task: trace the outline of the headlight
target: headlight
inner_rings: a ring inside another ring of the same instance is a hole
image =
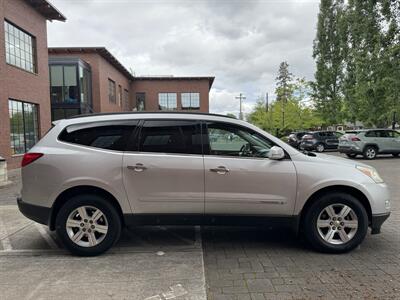
[[[366,175],[368,176],[377,183],[381,183],[385,182],[383,180],[375,169],[371,167],[357,166],[356,167],[356,168]]]

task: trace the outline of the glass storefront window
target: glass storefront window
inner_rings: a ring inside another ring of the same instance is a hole
[[[79,89],[77,82],[77,71],[76,66],[63,66],[55,65],[50,67],[51,102],[62,103],[62,102],[69,103],[78,103],[79,101],[78,93]]]
[[[33,147],[33,145],[37,142],[39,138],[38,119],[38,105],[14,100],[9,100],[9,108],[10,130],[10,139],[11,145],[12,155],[18,154],[22,154],[26,152]]]

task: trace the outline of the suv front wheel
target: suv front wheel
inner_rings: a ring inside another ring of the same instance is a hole
[[[322,196],[309,207],[304,216],[303,223],[306,238],[315,249],[322,252],[337,253],[341,253],[349,251],[358,246],[364,239],[367,233],[368,227],[368,218],[366,210],[359,200],[351,195],[343,193],[331,193]]]
[[[114,207],[104,198],[98,195],[86,194],[72,197],[62,206],[56,217],[56,231],[59,237],[68,250],[76,255],[83,256],[93,256],[101,254],[111,248],[119,238],[121,231],[121,223],[120,216]]]

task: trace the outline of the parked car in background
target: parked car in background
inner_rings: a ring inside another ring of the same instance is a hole
[[[300,149],[307,150],[314,150],[318,152],[323,152],[328,149],[334,150],[338,148],[339,141],[339,137],[343,135],[341,132],[329,131],[316,131],[314,132],[309,132],[303,136],[300,145]]]
[[[379,154],[391,154],[396,157],[400,155],[400,134],[398,131],[387,129],[366,129],[368,130],[349,131],[339,139],[339,152],[347,155],[348,157],[353,158],[359,155],[363,155],[365,159],[374,159]]]
[[[287,138],[287,143],[293,147],[298,149],[300,145],[302,137],[308,133],[305,131],[301,131],[297,132],[292,132]]]

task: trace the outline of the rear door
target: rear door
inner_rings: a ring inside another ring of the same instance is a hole
[[[334,149],[338,147],[338,145],[339,141],[337,136],[336,136],[334,132],[326,132],[325,135],[325,142],[328,148]]]
[[[130,146],[123,159],[123,177],[125,188],[134,214],[204,214],[204,173],[201,138],[201,126],[198,121],[186,120],[144,120],[134,143]]]

